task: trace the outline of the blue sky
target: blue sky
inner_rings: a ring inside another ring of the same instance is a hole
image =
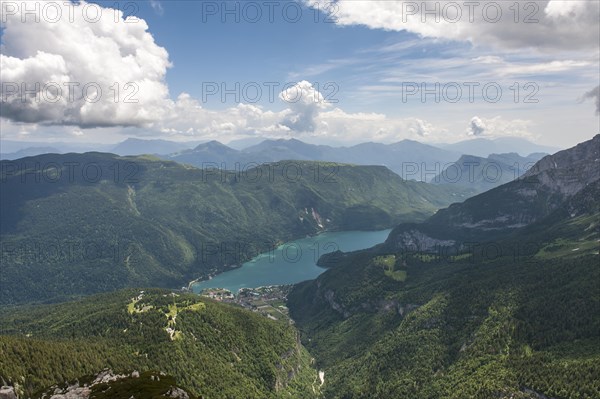
[[[129,24],[113,20],[115,1],[96,2],[103,18],[96,21],[80,17],[85,6],[95,12],[97,7],[84,2],[73,4],[74,21],[64,17],[51,22],[45,2],[39,2],[40,23],[24,18],[18,2],[2,1],[2,75],[3,89],[2,138],[37,141],[66,139],[94,142],[115,142],[129,136],[178,140],[219,140],[224,142],[247,137],[294,137],[302,140],[335,144],[349,144],[364,141],[392,142],[407,138],[428,142],[450,142],[476,137],[522,136],[538,143],[566,147],[597,134],[599,2],[548,0],[521,3],[517,11],[501,1],[502,18],[493,21],[481,11],[494,2],[483,1],[478,9],[470,10],[461,2],[428,2],[434,13],[419,8],[422,2],[300,1],[271,2],[171,1],[118,2],[124,17],[133,14],[140,20]],[[41,104],[22,100],[15,86],[48,82],[92,82],[103,89],[101,102],[49,101]],[[136,104],[126,104],[122,99],[132,88],[136,84]],[[119,101],[105,101],[114,86],[119,86]],[[229,94],[222,102],[221,91],[225,87],[238,95]],[[461,18],[453,19],[451,12],[462,12]],[[465,15],[472,11],[472,21]]]
[[[273,7],[273,20],[269,20],[268,7],[259,2],[262,16],[257,22],[253,22],[255,14],[234,2],[209,2],[211,6],[193,1],[163,2],[163,12],[159,15],[147,4],[140,8],[140,14],[149,21],[158,44],[167,48],[174,66],[166,76],[173,93],[185,91],[198,98],[202,97],[202,82],[225,82],[229,88],[236,83],[258,82],[262,87],[264,82],[290,83],[303,78],[322,83],[351,80],[354,71],[344,68],[311,75],[310,70],[318,64],[358,57],[376,43],[384,43],[388,40],[401,40],[409,34],[373,30],[363,27],[342,28],[329,21],[327,15],[301,4],[283,10],[284,5]],[[223,106],[218,96],[209,96],[209,105],[216,107]],[[225,13],[226,6],[239,12],[239,24],[234,15]],[[209,13],[213,4],[219,8],[216,15]],[[261,105],[269,104],[268,96],[264,95]],[[227,96],[227,104],[234,104],[233,96]],[[298,11],[301,16],[297,22],[292,22]],[[338,98],[345,94],[341,87]],[[281,109],[285,105],[274,102]],[[182,41],[182,35],[188,39]],[[173,29],[174,25],[182,28]]]

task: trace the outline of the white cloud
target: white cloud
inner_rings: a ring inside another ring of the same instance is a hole
[[[496,73],[503,76],[515,76],[532,75],[537,76],[544,74],[563,72],[579,68],[590,66],[591,63],[587,61],[565,60],[557,60],[549,62],[534,63],[528,64],[520,64],[504,62],[496,69]]]
[[[286,117],[282,124],[291,130],[299,132],[311,132],[315,131],[316,127],[315,119],[320,110],[326,109],[329,105],[321,94],[310,82],[303,80],[290,87],[286,88],[279,94],[279,98],[289,106],[291,112]]]
[[[22,13],[25,7],[17,7],[16,13],[5,13],[2,51],[0,58],[2,73],[2,116],[17,122],[72,125],[84,127],[109,126],[143,126],[159,118],[168,97],[168,88],[164,81],[166,70],[170,65],[167,51],[155,43],[144,20],[130,17],[124,22],[122,12],[81,1],[78,5],[65,2],[55,2],[56,7],[61,7],[61,17],[53,22],[43,17],[36,24],[30,15],[25,23],[21,22]],[[89,16],[94,16],[97,10],[100,19],[94,22]],[[25,87],[35,93],[24,93]],[[88,7],[88,13],[83,12],[83,7]]]
[[[485,131],[486,130],[486,126],[484,122],[478,117],[476,116],[471,119],[470,124],[467,130],[467,135],[472,136],[478,136],[482,135]]]
[[[290,129],[280,124],[291,110],[286,110],[279,112],[265,111],[260,107],[248,104],[239,104],[235,107],[216,111],[203,108],[198,101],[186,93],[181,93],[175,101],[169,101],[162,118],[151,126],[151,130],[161,132],[165,134],[207,139],[216,139],[226,141],[248,135],[273,134],[284,134]]]
[[[404,118],[391,118],[379,113],[348,113],[338,108],[328,111],[322,112],[316,117],[317,127],[311,136],[326,138],[332,142],[345,143],[357,143],[367,141],[385,142],[389,143],[399,141],[403,139],[411,139],[423,141],[443,141],[450,138],[446,129],[421,119],[412,117]]]
[[[339,108],[330,109],[330,104],[325,103],[322,96],[309,82],[299,82],[297,85],[305,96],[303,100],[293,101],[297,96],[289,91],[282,92],[279,98],[290,107],[278,112],[268,111],[258,106],[246,104],[239,104],[235,107],[215,111],[203,108],[198,101],[187,94],[181,94],[178,99],[169,105],[166,113],[167,117],[155,124],[152,128],[165,134],[207,139],[214,139],[226,142],[235,139],[252,136],[275,138],[288,138],[293,137],[306,140],[315,139],[333,144],[356,143],[367,141],[388,142],[395,142],[406,138],[439,141],[446,139],[452,140],[444,129],[420,118],[391,118],[379,113],[349,113]]]
[[[553,0],[548,3],[544,10],[545,14],[549,16],[554,18],[567,17],[576,17],[578,14],[586,12],[587,5],[585,1],[563,0]]]
[[[409,127],[408,131],[413,136],[415,135],[419,137],[424,138],[430,135],[434,130],[433,124],[427,122],[420,119],[414,119],[414,125]]]
[[[467,136],[476,137],[481,137],[483,136],[488,138],[507,137],[521,137],[533,140],[537,138],[535,134],[532,133],[531,128],[532,122],[528,120],[515,119],[511,120],[507,120],[499,116],[491,118],[481,118],[475,115],[470,121],[469,125],[466,130]]]
[[[374,29],[411,32],[423,37],[465,41],[480,45],[493,45],[498,47],[511,48],[533,47],[541,49],[598,49],[598,43],[600,2],[593,0],[537,0],[520,3],[518,15],[513,1],[498,1],[460,2],[449,0],[404,1],[336,0],[332,8],[330,0],[304,0],[310,5],[321,10],[333,10],[330,16],[340,25],[361,25]],[[433,10],[429,15],[426,10]]]

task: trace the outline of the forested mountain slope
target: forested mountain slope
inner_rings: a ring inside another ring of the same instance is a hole
[[[395,229],[386,243],[368,250],[338,255],[327,262],[331,268],[315,280],[298,284],[288,297],[288,305],[307,346],[325,372],[324,397],[329,398],[488,398],[568,399],[600,397],[600,285],[599,253],[600,245],[600,182],[597,178],[597,147],[600,135],[592,140],[539,163],[527,177],[532,179],[532,195],[523,196],[524,181],[510,183],[439,212],[423,224],[402,225]],[[518,227],[499,221],[493,230],[476,224],[465,226],[463,222],[488,218],[498,210],[491,205],[496,203],[509,220],[521,219],[525,226]],[[549,201],[544,209],[533,209],[542,203],[534,199],[537,195]],[[516,198],[523,198],[521,203],[512,203]]]
[[[217,303],[197,295],[176,293],[164,290],[152,289],[144,291],[129,289],[113,293],[91,296],[83,300],[56,305],[42,305],[13,308],[5,307],[0,313],[0,377],[27,396],[46,390],[49,386],[95,374],[109,366],[116,373],[146,372],[150,371],[163,372],[174,377],[179,385],[202,398],[281,398],[286,397],[311,398],[318,392],[317,373],[312,367],[310,357],[298,341],[295,329],[286,322],[274,322],[264,317],[233,306]]]
[[[403,221],[422,220],[438,209],[463,198],[461,188],[443,187],[403,180],[385,167],[290,161],[234,171],[214,169],[198,169],[149,157],[121,157],[111,154],[87,153],[62,155],[50,154],[1,163],[0,190],[2,265],[0,303],[17,303],[32,300],[53,300],[130,286],[180,287],[189,281],[237,265],[277,244],[326,230],[383,229]]]

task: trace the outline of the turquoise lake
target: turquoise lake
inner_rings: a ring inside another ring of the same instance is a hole
[[[272,285],[292,284],[315,278],[327,270],[316,265],[317,261],[321,255],[338,250],[345,252],[368,248],[385,241],[391,229],[377,231],[356,231],[326,232],[313,237],[309,237],[289,242],[282,245],[270,252],[264,253],[245,263],[239,268],[222,273],[209,280],[198,282],[192,285],[192,291],[198,293],[207,288],[225,288],[235,293],[242,288],[253,288]]]

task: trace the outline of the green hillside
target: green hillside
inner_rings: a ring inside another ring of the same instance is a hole
[[[50,154],[1,163],[0,190],[2,265],[0,303],[20,303],[28,301],[52,301],[131,286],[181,287],[191,280],[238,265],[277,244],[325,230],[370,230],[388,228],[400,222],[422,220],[440,208],[463,198],[464,190],[405,181],[384,167],[289,161],[233,171],[202,170],[148,157],[120,157],[111,154],[88,153],[60,155]]]
[[[316,358],[318,368],[325,370],[325,398],[379,398],[383,397],[438,398],[540,398],[534,392],[558,399],[600,397],[600,386],[597,376],[600,372],[600,272],[597,254],[567,258],[525,258],[516,260],[509,256],[487,261],[447,260],[432,256],[362,251],[341,260],[315,281],[298,284],[289,296],[288,305],[310,351]]]
[[[324,398],[467,398],[589,399],[600,397],[600,257],[600,185],[597,164],[599,135],[592,140],[537,164],[529,178],[536,195],[524,194],[525,180],[510,183],[439,212],[424,223],[404,224],[393,230],[386,243],[365,251],[331,255],[322,262],[332,268],[314,280],[298,284],[288,296],[288,306],[309,350],[317,360],[317,368],[325,370]],[[466,226],[474,221],[497,220],[495,226],[480,224]],[[573,167],[572,153],[583,154]],[[522,226],[513,226],[511,220],[522,220]],[[507,217],[495,220],[499,211]]]
[[[248,398],[313,397],[317,391],[317,375],[311,364],[311,358],[298,341],[295,329],[286,323],[273,321],[239,308],[214,302],[192,294],[177,294],[164,290],[153,289],[142,292],[130,289],[108,294],[99,294],[80,301],[54,305],[41,305],[1,309],[0,315],[0,377],[8,382],[17,383],[26,394],[31,395],[54,384],[73,380],[86,375],[93,375],[108,367],[119,373],[143,372],[156,370],[175,377],[179,385],[202,398]]]

